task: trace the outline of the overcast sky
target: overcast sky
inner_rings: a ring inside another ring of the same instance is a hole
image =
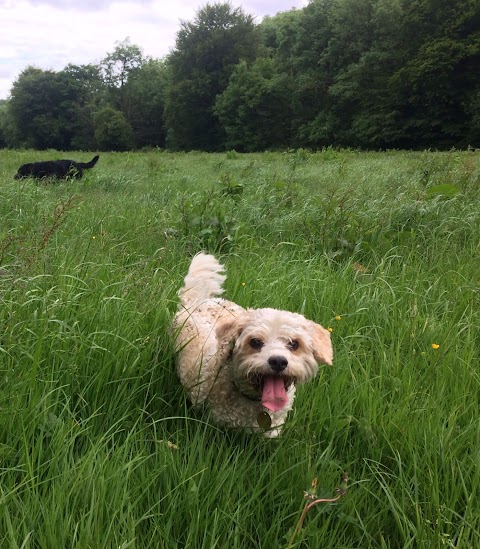
[[[130,37],[130,42],[141,47],[145,56],[160,58],[168,54],[174,46],[180,20],[192,20],[199,8],[207,4],[207,0],[0,0],[0,100],[8,97],[13,82],[27,66],[32,65],[42,69],[62,70],[68,63],[79,64],[97,63],[116,48],[116,43]],[[236,2],[231,0],[233,7],[241,6],[247,14],[255,15],[257,23],[266,15],[274,15],[279,12],[305,6],[309,0],[247,0]],[[210,0],[211,5],[217,0]]]

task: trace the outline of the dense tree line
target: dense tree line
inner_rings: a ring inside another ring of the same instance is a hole
[[[58,72],[28,66],[13,84],[9,99],[0,105],[0,146],[69,149],[127,150],[151,146],[179,150],[226,150],[251,151],[284,148],[337,146],[367,148],[440,148],[480,146],[480,3],[476,0],[312,0],[305,8],[279,13],[256,24],[252,16],[228,3],[209,4],[198,10],[194,20],[181,22],[173,52],[162,61],[143,56],[141,48],[125,39],[97,65],[69,66]]]

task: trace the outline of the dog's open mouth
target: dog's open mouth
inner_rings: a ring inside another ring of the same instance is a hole
[[[272,412],[276,412],[284,408],[288,401],[287,391],[294,382],[293,378],[277,375],[255,375],[250,378],[250,382],[258,387],[261,392],[261,401],[263,406]]]

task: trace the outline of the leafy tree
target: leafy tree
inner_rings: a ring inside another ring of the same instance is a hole
[[[126,38],[123,42],[117,42],[114,51],[108,54],[102,61],[100,65],[104,78],[104,82],[109,91],[111,105],[122,111],[127,120],[131,120],[133,106],[137,99],[129,93],[130,89],[127,85],[135,76],[144,64],[146,60],[143,55],[142,49],[138,46],[130,43],[130,39]]]
[[[234,8],[228,3],[208,4],[199,10],[193,22],[181,22],[181,28],[177,35],[175,50],[169,56],[168,61],[171,72],[171,83],[167,93],[165,114],[168,146],[175,149],[192,149],[217,150],[223,147],[223,131],[213,112],[216,98],[227,87],[229,78],[237,64],[242,60],[254,60],[257,54],[259,45],[259,36],[253,21],[253,17],[245,14],[241,8]]]
[[[477,0],[344,0],[311,0],[306,8],[269,18],[262,23],[261,28],[266,48],[293,80],[291,122],[294,145],[317,147],[330,144],[366,147],[439,147],[462,146],[477,142],[478,68],[480,64],[480,5]]]
[[[112,53],[108,53],[106,57],[102,60],[101,65],[104,75],[104,79],[107,86],[117,88],[122,88],[134,72],[142,66],[145,62],[141,48],[138,46],[130,43],[128,36],[123,42],[116,42],[117,45]]]
[[[134,135],[131,127],[123,114],[119,111],[110,106],[106,106],[95,113],[94,117],[95,129],[95,139],[99,150],[106,151],[123,151],[132,149],[134,146]]]
[[[305,8],[297,43],[294,52],[296,68],[300,73],[297,78],[296,105],[297,118],[296,125],[299,144],[316,147],[340,143],[344,145],[354,145],[348,140],[351,121],[354,111],[347,102],[339,106],[336,95],[332,89],[340,75],[352,65],[358,63],[362,56],[371,48],[373,40],[373,28],[372,24],[374,0],[314,0]],[[358,91],[359,85],[348,72],[342,83]]]
[[[131,108],[131,124],[135,135],[137,146],[141,147],[150,146],[165,147],[164,111],[166,91],[169,83],[168,68],[164,61],[149,59],[135,72],[134,77],[130,78],[126,85],[128,95],[134,99]]]
[[[403,0],[404,19],[402,32],[408,39],[405,48],[408,53],[406,61],[392,77],[392,89],[402,107],[399,113],[399,121],[406,139],[401,145],[411,142],[423,147],[437,146],[442,147],[465,146],[466,129],[470,126],[474,98],[479,89],[478,80],[478,68],[480,64],[480,4],[475,0],[462,0],[455,2],[444,0],[418,0],[413,4]]]
[[[278,14],[274,17],[265,19],[260,26],[261,34],[267,40],[265,44],[278,63],[294,83],[291,93],[291,103],[292,111],[290,123],[293,134],[292,146],[321,146],[332,142],[333,136],[326,123],[332,104],[328,91],[334,75],[333,69],[325,63],[322,64],[322,56],[326,50],[332,37],[332,27],[330,19],[330,11],[334,0],[312,0],[306,8]],[[309,126],[319,120],[318,129],[312,130]]]
[[[16,129],[18,145],[40,149],[53,148],[67,150],[72,148],[76,144],[74,140],[82,128],[82,114],[88,102],[92,100],[92,92],[86,83],[92,84],[90,80],[81,79],[77,77],[81,71],[79,67],[70,66],[62,72],[46,71],[33,67],[29,67],[22,72],[17,80],[13,85],[9,102],[9,112]],[[86,147],[92,145],[90,141],[85,143]]]
[[[116,109],[122,113],[134,132],[137,146],[165,146],[165,134],[163,117],[165,101],[165,92],[168,80],[165,62],[144,57],[141,47],[134,44],[127,38],[122,42],[118,43],[114,51],[106,56],[101,65],[105,85],[108,90],[108,102]]]
[[[65,88],[55,72],[51,71],[45,71],[32,67],[27,67],[13,84],[9,106],[9,110],[16,126],[22,145],[39,149],[53,148],[64,149],[68,148],[71,135],[66,123],[69,114],[63,109],[71,98],[72,89]]]
[[[227,149],[235,149],[239,151],[257,151],[269,148],[288,147],[290,139],[290,127],[289,122],[291,118],[290,100],[292,85],[287,75],[279,71],[274,60],[263,57],[250,65],[245,61],[241,62],[236,68],[225,91],[217,98],[215,111],[226,133],[225,145]]]
[[[21,147],[21,140],[18,134],[16,126],[11,114],[9,106],[9,100],[0,100],[0,148],[13,147]]]
[[[259,29],[263,44],[266,50],[262,55],[267,56],[274,55],[284,63],[289,61],[296,49],[304,20],[304,10],[299,10],[293,9],[289,11],[281,12],[274,16],[266,16],[259,25]],[[288,65],[283,67],[288,68]]]
[[[97,65],[76,65],[70,64],[62,71],[69,78],[73,79],[81,85],[82,92],[78,97],[73,107],[74,119],[74,134],[71,141],[72,149],[89,150],[96,148],[95,137],[94,114],[99,108],[100,105],[106,101],[106,87],[103,81],[100,67]]]
[[[8,123],[7,120],[8,113],[7,110],[7,102],[4,100],[0,100],[0,148],[4,148],[7,147],[6,127]]]
[[[395,102],[395,96],[392,92],[390,81],[393,74],[403,64],[401,27],[402,9],[398,0],[379,0],[373,4],[368,25],[370,32],[370,43],[356,61],[351,62],[338,71],[328,92],[333,101],[334,118],[340,122],[335,124],[335,135],[344,145],[380,148],[396,145],[401,137],[401,132],[398,127],[398,114],[399,104]]]
[[[358,63],[352,63],[344,70],[339,73],[329,90],[334,103],[332,109],[332,126],[336,139],[346,146],[374,148],[384,148],[398,142],[399,137],[397,113],[389,88],[389,80],[394,62],[388,53],[377,50],[372,50],[363,54]]]
[[[471,94],[465,104],[465,111],[467,116],[468,122],[464,139],[465,145],[480,148],[480,84],[475,92]]]

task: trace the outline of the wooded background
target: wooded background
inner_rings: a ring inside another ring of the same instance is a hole
[[[298,148],[348,147],[367,149],[403,148],[407,149],[480,147],[480,3],[476,0],[313,0],[303,9],[284,12],[255,23],[254,17],[229,3],[208,4],[199,9],[193,21],[182,21],[171,53],[164,60],[144,56],[141,46],[123,40],[99,64],[69,65],[57,72],[28,66],[13,84],[8,100],[0,102],[0,147],[71,150],[128,150],[155,147],[182,150],[222,151],[234,149],[241,152]]]

